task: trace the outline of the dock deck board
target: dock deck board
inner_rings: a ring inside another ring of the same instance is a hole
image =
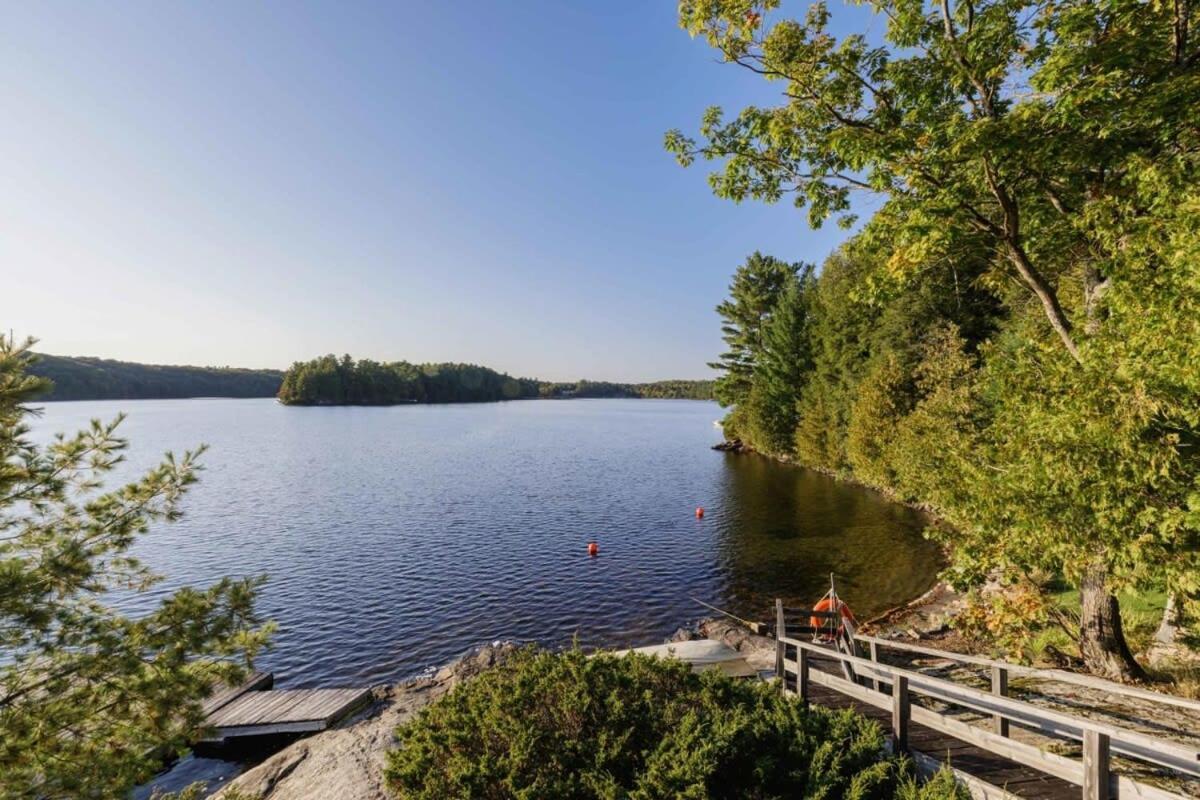
[[[255,671],[242,683],[236,686],[227,686],[219,689],[202,703],[202,711],[207,717],[247,692],[259,691],[271,688],[274,680],[273,673]]]
[[[370,688],[348,689],[303,689],[257,690],[240,687],[232,697],[224,698],[222,703],[214,705],[206,720],[211,729],[210,740],[221,740],[236,737],[283,733],[315,732],[325,729],[368,704],[372,695]]]

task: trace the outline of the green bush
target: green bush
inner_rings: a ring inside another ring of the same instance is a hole
[[[805,707],[766,684],[735,681],[712,672],[697,676],[681,663],[641,657],[585,656],[576,650],[557,655],[527,648],[502,665],[462,685],[397,730],[398,747],[389,756],[385,779],[399,798],[711,798],[842,798],[915,800],[960,797],[952,781],[919,786],[910,778],[908,762],[883,756],[884,735],[876,724],[856,714]]]

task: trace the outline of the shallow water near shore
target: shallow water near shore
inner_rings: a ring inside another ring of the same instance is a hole
[[[827,589],[830,571],[860,619],[913,598],[931,586],[940,563],[937,549],[920,535],[929,519],[870,491],[759,457],[715,452],[721,409],[708,402],[652,400],[567,400],[431,406],[293,408],[269,400],[199,399],[46,403],[32,435],[39,441],[127,411],[121,431],[132,443],[119,477],[128,479],[154,464],[162,452],[208,443],[204,472],[185,502],[186,516],[179,523],[156,526],[135,552],[167,579],[147,595],[113,598],[129,612],[145,610],[174,587],[207,584],[224,575],[269,574],[260,610],[279,624],[275,647],[257,665],[276,673],[278,686],[357,685],[397,681],[448,661],[473,645],[497,639],[621,647],[660,641],[686,621],[709,615],[692,596],[752,619],[769,619],[775,596],[795,606],[811,604]],[[586,555],[589,541],[599,543],[599,557]]]

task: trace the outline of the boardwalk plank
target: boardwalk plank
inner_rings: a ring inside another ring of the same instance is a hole
[[[914,752],[951,766],[1011,795],[1032,800],[1077,800],[1082,790],[1077,786],[989,752],[969,743],[914,722],[909,725],[909,746]],[[858,701],[831,688],[813,685],[809,693],[809,702],[832,709],[852,709],[880,723],[887,731],[890,727],[891,715],[887,711]],[[809,660],[814,670],[818,669],[831,674],[838,674],[835,660],[813,657]]]
[[[209,716],[208,724],[215,729],[215,738],[285,732],[301,732],[322,730],[369,702],[371,694],[369,689],[295,689],[249,692],[222,706]]]

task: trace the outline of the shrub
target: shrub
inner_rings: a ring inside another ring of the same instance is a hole
[[[910,779],[908,762],[883,756],[883,734],[876,724],[854,713],[809,709],[766,684],[735,681],[713,672],[695,675],[682,663],[642,657],[585,656],[577,650],[556,654],[526,648],[508,662],[464,684],[397,729],[398,747],[388,757],[385,780],[397,797],[410,799],[477,798],[764,798],[780,797],[877,799],[959,797],[952,781],[942,793],[928,794]]]

